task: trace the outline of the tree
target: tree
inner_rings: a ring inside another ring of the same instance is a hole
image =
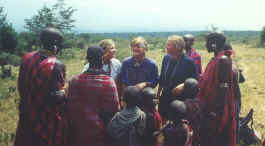
[[[75,19],[74,21],[73,17],[73,13],[77,10],[72,7],[65,4],[64,0],[57,0],[57,2],[51,6],[45,5],[39,10],[38,9],[38,13],[29,19],[25,19],[25,26],[24,26],[29,32],[33,34],[36,39],[35,44],[32,45],[35,45],[40,46],[39,39],[40,32],[45,28],[48,27],[55,27],[61,30],[62,32],[67,33],[71,32],[71,31],[74,26]]]
[[[1,53],[2,51],[11,53],[14,52],[15,49],[17,44],[17,34],[15,30],[10,23],[7,22],[7,15],[4,11],[4,8],[2,7],[0,7],[0,49]]]
[[[2,7],[0,7],[0,47],[1,51],[9,52],[13,52],[16,47],[17,43],[17,35],[14,29],[10,23],[8,23],[6,18],[7,16],[5,12],[4,14],[4,8]]]
[[[4,7],[0,7],[0,26],[5,25],[7,23],[6,20],[6,14],[4,12]]]
[[[261,46],[263,46],[265,42],[265,27],[264,25],[262,32],[261,30],[260,40]]]
[[[14,29],[11,24],[7,22],[7,15],[4,11],[4,7],[0,7],[0,63],[2,74],[1,76],[3,77],[7,77],[11,76],[11,67],[7,68],[5,68],[5,65],[9,64],[14,65],[18,65],[20,58],[14,54],[15,49],[17,44],[17,35]]]
[[[11,52],[14,52],[17,45],[17,34],[15,30],[14,29],[11,24],[9,24],[5,26],[1,26],[0,29],[0,45],[1,51],[13,53]]]

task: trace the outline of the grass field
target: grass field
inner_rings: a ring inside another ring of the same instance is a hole
[[[246,115],[248,111],[252,108],[254,109],[254,127],[261,133],[264,141],[265,135],[265,108],[263,104],[265,103],[265,49],[259,48],[253,48],[243,45],[233,44],[233,47],[236,52],[234,59],[242,70],[246,78],[246,82],[240,85],[242,94],[242,116]],[[13,68],[13,74],[11,78],[3,79],[0,78],[0,138],[0,146],[11,145],[14,139],[16,127],[17,126],[18,114],[17,108],[18,102],[18,94],[16,90],[12,91],[16,86],[18,72],[18,68]],[[67,67],[67,79],[70,79],[72,76],[80,73],[84,65],[84,56],[85,50],[75,52],[75,59],[69,59],[64,61]],[[154,49],[148,52],[147,56],[155,60],[160,68],[161,66],[162,59],[165,53],[160,49]],[[202,49],[198,51],[202,55],[202,59],[203,69],[205,67],[213,55],[214,54],[210,54],[205,50]],[[118,57],[121,59],[130,54],[125,49],[127,48],[119,48],[119,45],[116,46],[119,50],[118,55],[124,57]]]

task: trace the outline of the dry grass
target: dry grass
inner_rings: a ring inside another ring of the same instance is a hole
[[[254,108],[254,118],[255,128],[262,134],[264,140],[265,132],[265,108],[263,104],[265,100],[265,49],[251,48],[247,46],[237,45],[233,45],[236,52],[236,56],[234,58],[240,68],[244,71],[243,73],[246,78],[246,82],[240,85],[242,94],[242,116],[246,115],[250,108]],[[17,103],[18,96],[17,92],[8,92],[9,87],[16,87],[17,76],[18,68],[14,68],[13,79],[0,79],[1,86],[0,89],[0,146],[11,145],[14,138],[15,131],[18,118]],[[84,55],[85,51],[79,52],[76,59],[64,61],[67,67],[67,79],[70,79],[72,76],[80,73],[84,65]],[[162,59],[165,54],[162,50],[156,49],[148,52],[147,56],[155,60],[160,68],[161,66]],[[203,67],[205,67],[210,59],[213,55],[208,53],[204,50],[199,50],[203,60],[202,61]]]

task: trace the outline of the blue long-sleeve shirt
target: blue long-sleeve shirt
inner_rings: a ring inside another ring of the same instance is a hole
[[[144,82],[150,82],[152,87],[155,88],[157,84],[159,79],[158,72],[158,68],[155,62],[152,60],[148,58],[146,58],[142,64],[137,64],[134,57],[129,57],[125,59],[122,64],[120,76],[121,82],[127,86],[133,86],[139,83]]]

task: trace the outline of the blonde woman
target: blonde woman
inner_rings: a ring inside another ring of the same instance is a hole
[[[114,41],[110,39],[103,39],[105,40],[101,40],[98,45],[104,50],[104,55],[103,60],[104,64],[102,68],[105,73],[110,76],[116,81],[118,80],[121,68],[121,64],[119,60],[115,58],[116,50]],[[84,72],[83,73],[87,71],[89,67],[89,61],[85,66],[82,72]]]
[[[163,118],[167,118],[168,108],[171,101],[175,99],[183,100],[185,100],[180,98],[179,91],[178,89],[179,85],[183,84],[185,80],[189,78],[193,78],[197,79],[196,68],[194,63],[192,59],[186,55],[184,53],[185,46],[185,42],[183,38],[179,36],[175,35],[173,35],[168,37],[168,39],[166,43],[166,48],[171,51],[171,53],[169,57],[170,58],[165,61],[161,71],[159,84],[160,88],[158,91],[158,96],[160,99],[159,108],[159,112]],[[161,94],[162,91],[162,96]]]

